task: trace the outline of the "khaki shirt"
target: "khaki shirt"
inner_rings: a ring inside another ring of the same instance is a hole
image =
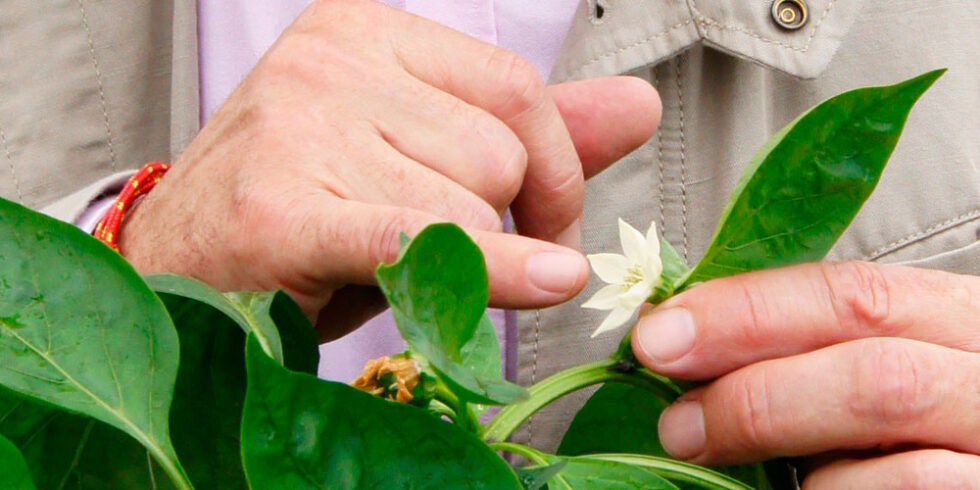
[[[803,0],[809,20],[798,30],[785,30],[774,23],[771,0],[588,0],[582,3],[552,77],[559,81],[626,72],[650,80],[659,90],[665,106],[661,128],[651,141],[588,183],[583,243],[586,253],[618,249],[616,222],[618,216],[643,229],[651,220],[689,262],[694,263],[705,248],[726,199],[743,166],[759,146],[780,127],[817,102],[842,91],[864,85],[889,84],[938,67],[950,69],[918,103],[877,190],[832,252],[831,258],[897,262],[980,275],[980,127],[980,4],[974,0],[933,1]],[[70,220],[98,193],[100,180],[153,159],[173,159],[196,132],[198,116],[195,6],[193,0],[4,0],[0,24],[0,194]],[[519,382],[528,385],[566,366],[608,356],[621,334],[589,338],[603,314],[578,308],[599,286],[593,280],[579,298],[557,308],[519,313]],[[514,438],[551,450],[585,394],[577,394],[540,412]]]

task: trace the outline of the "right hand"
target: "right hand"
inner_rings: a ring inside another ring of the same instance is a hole
[[[601,170],[649,138],[660,119],[659,97],[649,84],[633,78],[608,78],[547,87],[528,62],[516,55],[421,18],[368,0],[317,0],[300,15],[205,126],[153,192],[135,208],[122,227],[121,250],[141,272],[174,272],[195,276],[223,290],[284,288],[318,324],[322,339],[338,338],[378,312],[384,305],[374,285],[373,268],[397,256],[400,232],[414,234],[429,223],[452,220],[465,228],[485,252],[490,279],[491,306],[514,308],[540,307],[568,300],[585,285],[588,266],[577,250],[585,177]],[[501,233],[501,214],[510,205],[520,236]]]

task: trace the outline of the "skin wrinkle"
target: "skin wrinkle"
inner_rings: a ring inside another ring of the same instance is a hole
[[[870,340],[854,366],[852,399],[848,405],[851,414],[859,420],[864,420],[881,427],[882,432],[893,436],[874,442],[887,445],[917,439],[917,433],[938,407],[938,400],[944,399],[942,380],[937,376],[932,356],[922,356],[908,344],[891,342],[881,339]]]
[[[899,328],[897,322],[892,322],[890,286],[885,274],[875,265],[862,262],[844,262],[840,263],[820,263],[819,270],[826,288],[829,303],[839,325],[844,332],[857,332],[868,331],[871,335],[892,336]]]

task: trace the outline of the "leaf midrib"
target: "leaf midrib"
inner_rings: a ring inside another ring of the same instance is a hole
[[[6,322],[0,319],[0,325],[16,339],[31,350],[45,361],[80,391],[96,402],[106,411],[117,418],[132,434],[159,458],[168,459],[167,452],[159,445],[157,440],[149,435],[136,425],[128,418],[124,416],[125,412],[120,412],[77,380],[57,362],[39,349],[32,343],[21,336]]]

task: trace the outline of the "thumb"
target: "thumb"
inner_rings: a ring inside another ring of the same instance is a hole
[[[636,77],[617,76],[562,83],[550,86],[551,94],[568,129],[582,164],[585,177],[590,178],[641,145],[651,137],[659,124],[662,110],[659,94],[648,82]]]

